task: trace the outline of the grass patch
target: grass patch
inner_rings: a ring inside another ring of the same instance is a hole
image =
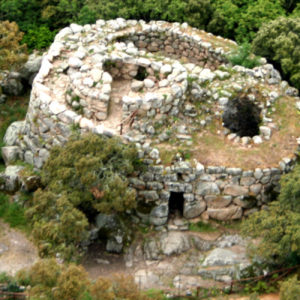
[[[196,223],[190,223],[189,225],[189,229],[190,231],[199,232],[213,232],[217,231],[217,229],[209,223],[205,223],[201,221],[200,221]]]
[[[0,218],[2,218],[4,222],[8,223],[11,227],[16,228],[18,228],[27,231],[28,227],[28,223],[25,216],[25,210],[23,207],[16,203],[10,201],[9,196],[3,193],[0,193]]]

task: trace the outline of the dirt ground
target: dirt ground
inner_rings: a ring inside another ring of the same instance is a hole
[[[5,272],[10,275],[15,275],[20,269],[27,268],[33,265],[38,259],[38,252],[36,248],[31,241],[29,241],[25,234],[15,229],[10,228],[8,225],[0,221],[0,273]]]

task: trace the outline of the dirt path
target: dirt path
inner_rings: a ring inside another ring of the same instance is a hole
[[[15,229],[10,228],[8,225],[0,221],[0,273],[5,272],[11,275],[15,275],[20,269],[27,268],[33,265],[38,259],[38,253],[36,248],[30,240],[21,232]]]

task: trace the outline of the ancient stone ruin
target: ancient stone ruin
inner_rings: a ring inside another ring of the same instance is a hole
[[[107,136],[119,135],[125,143],[135,143],[140,157],[148,167],[147,171],[130,180],[132,185],[137,191],[139,204],[149,207],[148,211],[137,211],[138,216],[144,221],[157,226],[165,225],[171,212],[180,214],[187,218],[202,216],[219,220],[239,219],[265,205],[272,199],[272,192],[276,192],[281,175],[291,169],[296,158],[294,154],[297,148],[297,130],[285,126],[281,114],[285,111],[296,112],[295,104],[299,104],[296,90],[280,79],[280,74],[262,58],[260,66],[253,69],[230,65],[226,57],[237,45],[233,42],[195,29],[183,24],[155,21],[148,23],[132,20],[117,19],[109,21],[99,20],[95,24],[82,26],[73,24],[59,32],[48,52],[44,57],[40,71],[34,80],[28,112],[24,122],[15,123],[8,129],[5,140],[7,146],[3,148],[3,156],[8,165],[18,157],[40,169],[48,157],[51,146],[64,144],[74,130],[88,131]],[[245,155],[252,155],[251,164],[243,163]],[[282,147],[280,140],[283,135],[286,139],[283,151],[275,147]],[[239,161],[239,152],[243,154]]]

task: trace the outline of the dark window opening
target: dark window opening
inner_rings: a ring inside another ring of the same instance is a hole
[[[254,103],[246,98],[236,98],[229,101],[225,108],[222,118],[223,118],[224,127],[228,128],[232,133],[236,133],[239,137],[247,136],[252,137],[259,134],[259,125],[261,121],[260,114],[260,108]]]
[[[178,216],[183,216],[184,202],[183,192],[171,192],[169,202],[169,215],[171,216],[173,215]]]
[[[140,81],[143,81],[148,75],[148,74],[145,67],[139,66],[137,71],[137,75],[133,78]]]

